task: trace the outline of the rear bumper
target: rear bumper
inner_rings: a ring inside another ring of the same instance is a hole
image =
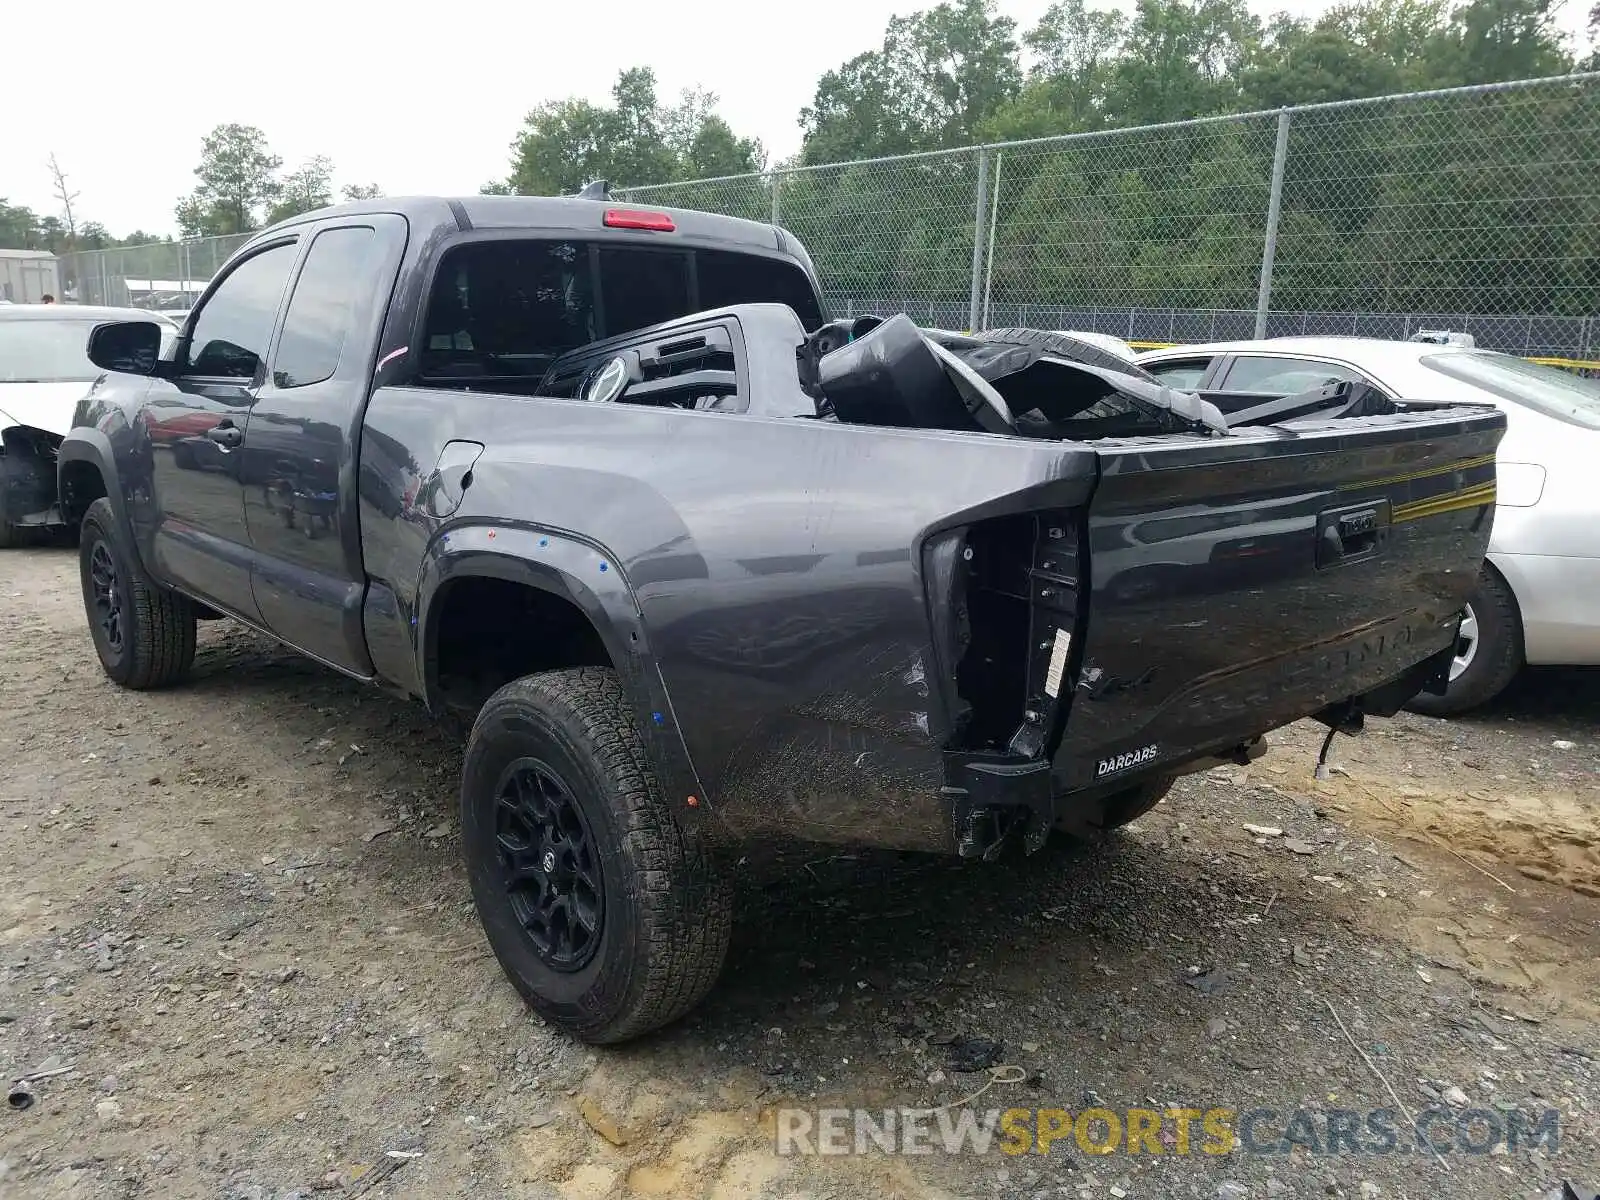
[[[962,758],[948,765],[946,795],[950,803],[949,821],[959,837],[965,814],[986,809],[1024,810],[1043,828],[1080,829],[1097,825],[1106,798],[1155,779],[1189,774],[1224,765],[1245,765],[1262,756],[1267,748],[1264,737],[1258,736],[1242,741],[1231,739],[1215,746],[1196,748],[1176,759],[1145,770],[1130,770],[1095,786],[1064,790],[1054,765],[1046,761],[1017,764],[986,763]]]
[[[1522,617],[1526,660],[1533,665],[1600,666],[1600,558],[1593,558],[1496,552],[1489,559],[1504,576],[1515,594]]]
[[[944,789],[959,854],[970,857],[987,837],[1021,819],[1029,831],[1098,826],[1107,797],[1155,779],[1187,774],[1224,764],[1245,765],[1265,753],[1265,734],[1301,718],[1314,717],[1341,729],[1359,713],[1390,717],[1427,685],[1442,687],[1454,652],[1455,618],[1442,622],[1397,620],[1288,655],[1227,679],[1206,681],[1170,698],[1169,705],[1206,713],[1208,723],[1183,722],[1197,736],[1186,744],[1169,744],[1138,736],[1093,762],[1077,762],[1064,742],[1053,760],[1019,762],[959,754],[946,755]]]

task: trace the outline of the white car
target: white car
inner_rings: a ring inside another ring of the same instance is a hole
[[[1445,696],[1419,695],[1411,707],[1436,715],[1454,714],[1482,704],[1501,691],[1524,665],[1600,666],[1600,492],[1593,479],[1600,460],[1600,383],[1561,369],[1478,349],[1459,336],[1429,342],[1339,337],[1300,337],[1181,346],[1140,354],[1136,362],[1168,385],[1189,391],[1258,394],[1265,400],[1348,379],[1370,384],[1392,398],[1493,404],[1507,414],[1508,430],[1497,452],[1497,500],[1492,540],[1476,596],[1467,610]]]
[[[153,320],[162,326],[164,351],[178,335],[178,327],[159,313],[133,309],[62,304],[14,304],[0,308],[0,547],[11,545],[26,528],[49,528],[59,522],[56,500],[55,448],[71,426],[76,405],[103,372],[87,359],[87,339],[96,325],[112,321]]]

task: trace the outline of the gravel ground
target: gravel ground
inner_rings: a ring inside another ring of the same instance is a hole
[[[454,794],[461,745],[415,706],[354,685],[226,623],[204,624],[193,682],[171,692],[126,694],[103,679],[85,631],[71,550],[0,553],[0,1060],[9,1080],[32,1074],[33,1104],[0,1113],[0,1195],[24,1197],[602,1196],[741,1197],[1543,1197],[1565,1177],[1596,1184],[1600,1163],[1600,679],[1593,673],[1533,673],[1490,712],[1451,724],[1407,715],[1336,743],[1334,778],[1311,780],[1319,727],[1294,726],[1253,767],[1198,776],[1123,834],[991,868],[908,856],[799,854],[739,866],[740,914],[728,972],[706,1005],[675,1028],[617,1050],[593,1051],[568,1042],[527,1013],[486,952],[458,857]],[[1311,1110],[1293,1154],[1228,1153],[1177,1152],[1170,1124],[1138,1153],[1090,1154],[1069,1135],[1048,1154],[777,1156],[775,1108],[942,1106],[976,1092],[990,1075],[956,1067],[1011,1065],[969,1108],[1276,1109],[1254,1136],[1273,1143],[1294,1109]],[[1306,1132],[1325,1140],[1330,1110],[1559,1111],[1559,1141],[1475,1156],[1449,1146],[1454,1124],[1435,1125],[1449,1153],[1307,1153]]]

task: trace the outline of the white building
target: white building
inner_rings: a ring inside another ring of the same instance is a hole
[[[63,299],[58,261],[55,255],[46,251],[0,249],[0,300],[16,303],[38,303],[47,293],[59,301]]]

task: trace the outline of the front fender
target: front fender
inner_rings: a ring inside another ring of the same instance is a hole
[[[438,599],[450,581],[465,577],[497,578],[545,591],[571,602],[584,613],[597,632],[621,678],[662,790],[686,824],[709,814],[710,806],[687,749],[634,592],[614,558],[602,547],[577,536],[525,525],[462,523],[443,527],[426,549],[417,586],[417,675],[430,711],[443,710],[436,671],[430,668],[437,644]]]

